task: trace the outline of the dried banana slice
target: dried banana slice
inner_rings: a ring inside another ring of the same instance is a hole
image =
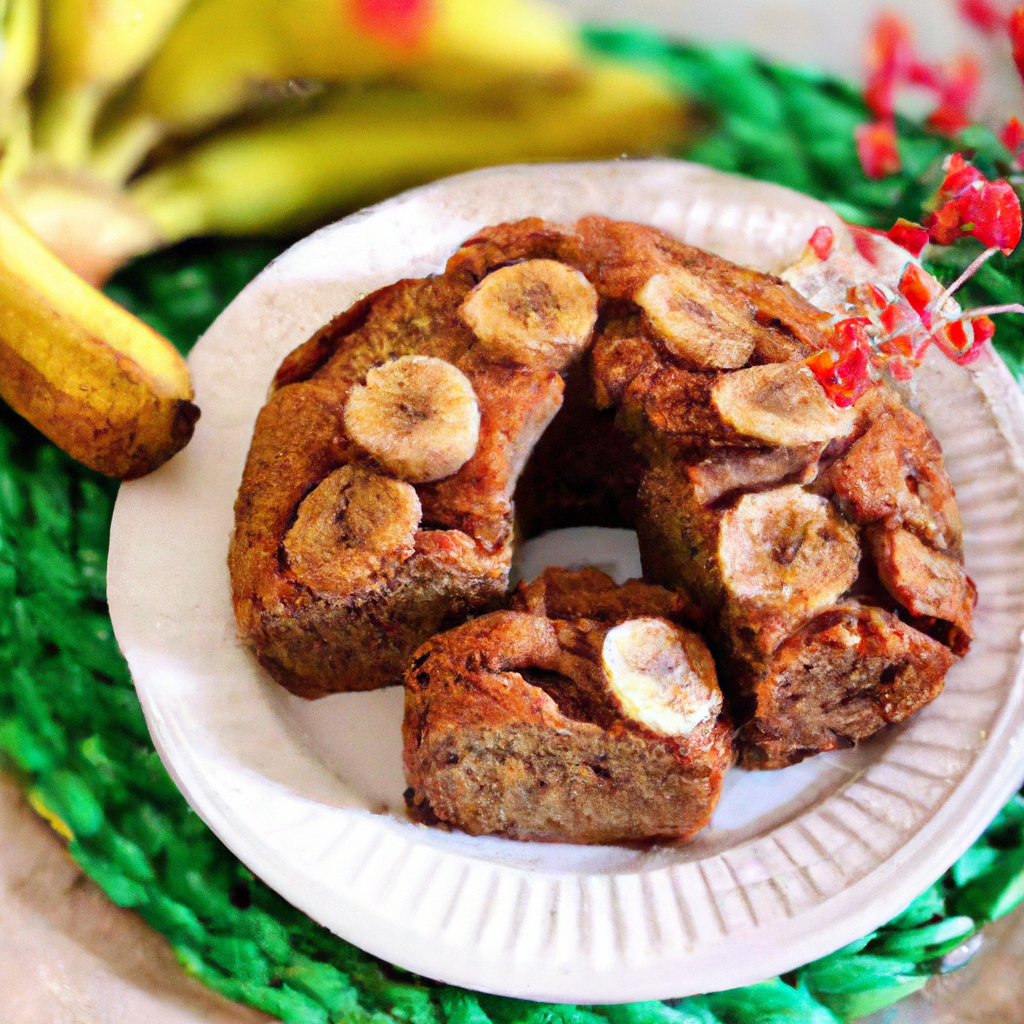
[[[460,316],[478,338],[478,350],[491,361],[506,361],[539,368],[561,370],[585,347],[591,336],[597,317],[597,292],[583,274],[555,260],[535,259],[499,268],[486,276],[467,298],[460,309]]]
[[[795,484],[769,491],[745,495],[734,508],[724,514],[719,535],[718,560],[726,588],[732,597],[747,605],[785,610],[792,614],[809,615],[832,604],[853,584],[858,572],[859,548],[855,527],[844,521],[826,499],[809,493]]]
[[[707,647],[698,635],[659,618],[641,617],[623,622],[608,631],[602,647],[602,660],[611,693],[624,715],[661,736],[686,737],[698,726],[721,713],[723,698],[718,684],[714,662]]]
[[[648,325],[671,353],[699,368],[733,369],[744,366],[754,351],[757,339],[747,312],[737,306],[736,296],[727,294],[696,274],[681,267],[652,275],[633,299],[644,312]]]
[[[711,400],[722,419],[741,434],[758,438],[770,444],[792,447],[825,442],[848,435],[854,428],[858,414],[852,409],[838,409],[830,401],[810,369],[802,364],[793,362],[755,366],[720,376],[712,388]]]
[[[480,414],[472,383],[458,368],[441,359],[424,356],[406,356],[368,371],[365,385],[353,388],[344,413],[345,428],[350,437],[389,470],[407,481],[421,483],[442,479],[455,473],[473,456],[479,439]]]
[[[325,595],[343,598],[374,580],[393,573],[400,563],[412,556],[416,531],[421,519],[420,503],[414,488],[408,484],[349,465],[333,472],[308,494],[299,507],[295,522],[284,538],[283,543],[290,569],[297,579]]]

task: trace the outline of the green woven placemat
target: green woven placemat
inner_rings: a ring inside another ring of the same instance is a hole
[[[979,841],[899,918],[841,951],[786,976],[742,989],[676,1001],[593,1007],[540,1004],[480,995],[421,979],[377,960],[335,937],[281,900],[225,849],[186,804],[157,759],[106,613],[104,576],[109,522],[116,486],[75,464],[4,408],[0,415],[0,756],[28,793],[31,804],[69,839],[69,852],[116,904],[133,908],[168,938],[186,970],[223,994],[298,1024],[389,1024],[822,1024],[865,1015],[921,987],[934,972],[951,969],[968,959],[982,925],[1010,911],[1024,896],[1024,800],[1015,797]],[[900,122],[904,172],[878,183],[865,180],[856,161],[852,129],[868,116],[855,90],[817,74],[765,64],[741,49],[674,46],[645,31],[590,30],[585,35],[593,49],[659,67],[707,106],[713,125],[689,158],[790,185],[824,199],[848,219],[887,227],[898,213],[916,218],[942,155],[954,148],[977,150],[993,175],[1009,157],[989,131],[974,127],[955,145]],[[205,241],[142,259],[118,275],[108,291],[186,349],[230,299],[280,248],[272,243]],[[1006,301],[1020,295],[1024,269],[1017,255],[994,259],[970,284],[972,302]],[[1023,318],[1003,317],[995,343],[1016,373],[1022,368]],[[971,256],[967,246],[951,248],[934,272],[949,279]]]

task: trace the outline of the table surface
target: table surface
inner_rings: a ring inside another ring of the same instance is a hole
[[[113,906],[68,856],[60,839],[30,810],[11,782],[0,776],[0,1019],[7,1024],[257,1024],[271,1018],[223,999],[183,973],[166,942],[132,913]],[[822,67],[848,77],[859,77],[861,44],[878,5],[868,0],[736,0],[729,4],[709,4],[701,0],[556,0],[575,17],[592,21],[645,22],[663,31],[700,40],[743,42],[779,60]],[[987,929],[981,950],[965,968],[929,983],[921,993],[867,1019],[874,1024],[1024,1024],[1024,907]],[[992,46],[957,22],[953,0],[887,0],[885,7],[899,12],[915,24],[922,51],[933,60],[967,47],[986,55],[992,66],[981,101],[982,113],[995,120],[1024,109],[1024,96],[1004,45]]]

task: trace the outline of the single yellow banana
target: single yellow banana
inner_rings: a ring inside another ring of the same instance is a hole
[[[415,91],[382,90],[332,97],[318,111],[216,136],[177,160],[140,177],[128,193],[156,223],[167,242],[202,233],[248,233],[303,226],[336,211],[392,194],[405,187],[468,168],[518,161],[595,158],[661,152],[682,138],[683,120],[676,97],[657,79],[623,65],[598,66],[581,87],[561,94],[530,96],[506,108],[452,103],[450,99]]]
[[[160,465],[189,441],[198,415],[186,363],[168,341],[68,270],[4,204],[0,204],[0,397],[73,457],[101,473],[126,479],[143,475]]]
[[[45,46],[44,83],[39,119],[40,148],[61,166],[81,166],[88,157],[94,123],[101,106],[110,93],[142,69],[179,16],[189,0],[48,0],[45,12],[44,42]]]
[[[422,83],[449,93],[471,91],[524,79],[545,81],[578,72],[583,58],[572,24],[541,0],[504,0],[500,3],[477,0],[440,0],[411,6],[423,8],[423,18],[404,32],[400,23],[390,29],[386,19],[372,20],[368,0],[194,0],[145,71],[133,95],[129,119],[156,122],[162,131],[184,133],[199,130],[302,79],[328,83],[358,83],[385,79],[414,85]]]

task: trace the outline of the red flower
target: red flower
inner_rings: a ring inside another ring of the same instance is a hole
[[[942,245],[951,245],[959,235],[961,219],[955,203],[949,203],[925,218],[925,225],[932,241]]]
[[[892,121],[878,121],[857,126],[855,133],[856,146],[859,160],[866,176],[876,180],[886,177],[899,171],[902,165],[897,146],[897,137],[895,127]]]
[[[895,112],[894,103],[896,87],[908,78],[911,68],[917,63],[911,29],[904,20],[890,13],[884,13],[877,19],[869,35],[866,51],[867,79],[864,97],[868,108],[881,120],[891,118]]]
[[[918,264],[911,262],[906,266],[899,283],[899,291],[918,315],[926,328],[931,326],[931,315],[928,308],[934,296],[928,277]]]
[[[1024,4],[1014,9],[1009,18],[1008,29],[1012,47],[1013,58],[1019,72],[1024,78]]]
[[[940,104],[928,117],[926,123],[928,128],[937,133],[946,137],[953,138],[972,123],[970,117],[954,106],[947,104]]]
[[[987,247],[999,248],[1005,255],[1009,255],[1016,247],[1020,240],[1022,229],[1022,217],[1019,199],[1010,184],[1005,181],[986,182],[981,188],[970,188],[956,201],[964,224],[962,230],[978,239]]]
[[[937,85],[933,87],[939,96],[939,106],[928,116],[927,125],[935,131],[948,136],[954,136],[971,123],[968,111],[976,96],[980,85],[981,75],[979,62],[971,54],[963,54],[958,57],[946,75],[940,76]]]
[[[915,49],[911,28],[904,20],[890,13],[879,17],[870,31],[866,52],[867,78],[864,95],[865,103],[880,122],[891,121],[895,112],[896,89],[905,84],[922,87],[936,94],[938,105],[927,121],[931,129],[953,137],[970,124],[968,110],[977,93],[980,82],[980,64],[969,54],[960,55],[947,71],[920,58]],[[869,177],[884,176],[872,174],[866,170]],[[869,166],[862,157],[862,166]]]
[[[1015,117],[1011,117],[1000,133],[1000,140],[1018,161],[1024,153],[1024,125]]]
[[[934,201],[938,205],[958,196],[970,186],[986,180],[983,174],[976,168],[966,162],[960,153],[954,153],[946,159],[944,167],[946,174]]]
[[[826,225],[820,225],[812,234],[808,243],[819,259],[826,260],[831,252],[834,242],[834,234],[831,228]]]
[[[383,43],[411,50],[422,44],[433,13],[433,0],[351,0],[353,18],[357,26],[370,36]]]
[[[1007,256],[1015,248],[1021,237],[1021,209],[1019,200],[1013,188],[1005,181],[990,182],[975,168],[964,161],[959,152],[948,158],[946,165],[947,174],[934,199],[937,208],[924,221],[932,240],[941,244],[950,244],[962,233],[978,238],[987,248],[1000,248]]]
[[[870,372],[872,355],[866,329],[872,324],[869,319],[862,317],[853,317],[839,321],[834,325],[829,341],[829,348],[810,356],[805,362],[819,381],[833,404],[841,408],[852,406],[873,384]]]
[[[985,34],[992,35],[1002,30],[1006,23],[1006,17],[999,8],[988,0],[959,0],[958,6],[962,16],[966,21]]]
[[[942,102],[959,110],[965,112],[977,96],[981,82],[981,67],[976,57],[968,52],[957,56],[942,84]]]
[[[888,232],[888,238],[903,248],[916,258],[920,256],[929,239],[929,233],[922,225],[900,218]]]

